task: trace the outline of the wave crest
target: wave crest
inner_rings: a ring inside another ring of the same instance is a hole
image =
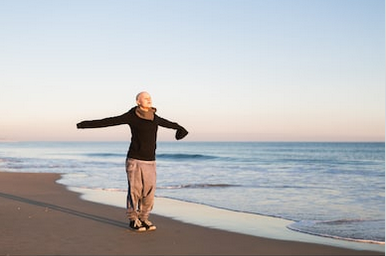
[[[92,157],[121,157],[124,156],[122,157],[126,156],[124,154],[114,153],[89,153],[84,155],[87,155],[85,156]]]
[[[157,158],[160,159],[165,159],[182,160],[209,160],[218,158],[219,157],[209,155],[197,154],[189,154],[180,153],[176,154],[157,154]]]
[[[226,184],[218,184],[204,183],[202,184],[190,184],[172,185],[163,186],[156,188],[163,189],[175,189],[192,188],[220,188],[235,187],[240,185]]]

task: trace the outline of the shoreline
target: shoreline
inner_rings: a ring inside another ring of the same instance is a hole
[[[174,199],[160,197],[156,197],[154,208],[152,214],[160,215],[191,224],[223,230],[260,237],[290,241],[305,242],[334,246],[351,249],[364,250],[372,250],[384,252],[384,244],[361,242],[320,236],[292,230],[286,227],[294,222],[285,219],[248,213],[237,212],[196,203],[192,203]],[[82,199],[98,203],[119,207],[124,209],[123,204],[126,199],[126,192],[122,191],[113,191],[109,190],[68,187],[69,190],[80,193]],[[236,220],[230,223],[229,219]]]
[[[385,255],[381,252],[372,250],[358,250],[305,242],[290,241],[260,237],[221,230],[211,227],[202,227],[159,215],[155,211],[151,218],[158,227],[156,231],[140,233],[129,231],[125,216],[125,212],[122,208],[81,199],[82,195],[72,191],[57,182],[61,178],[61,174],[45,173],[13,173],[0,171],[0,201],[1,209],[0,255],[7,255],[86,255],[224,255]]]

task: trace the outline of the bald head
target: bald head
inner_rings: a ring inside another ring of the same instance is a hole
[[[140,98],[141,97],[146,94],[149,95],[149,93],[145,91],[143,91],[139,93],[136,95],[136,98],[137,102]]]
[[[152,108],[152,102],[150,94],[144,91],[139,93],[138,93],[136,97],[136,102],[137,104],[142,110],[147,111]]]

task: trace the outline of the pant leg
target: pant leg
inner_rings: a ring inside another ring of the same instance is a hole
[[[142,175],[143,189],[142,193],[142,197],[140,200],[139,211],[139,215],[138,215],[141,220],[147,220],[149,217],[150,213],[153,208],[154,203],[154,199],[156,188],[156,162],[154,161],[141,161],[140,163]]]
[[[126,161],[126,169],[128,185],[127,204],[126,203],[127,212],[126,210],[128,220],[133,220],[138,219],[138,210],[140,206],[139,204],[142,196],[142,176],[141,172],[140,167],[135,159],[131,159],[127,158]]]

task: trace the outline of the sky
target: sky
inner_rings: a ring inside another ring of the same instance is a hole
[[[131,139],[128,125],[94,129],[76,129],[77,122],[121,115],[135,105],[135,97],[138,92],[149,91],[159,116],[178,123],[190,131],[185,141],[385,141],[385,1],[375,0],[135,0],[68,0],[44,1],[0,0],[0,141],[122,141]],[[158,135],[160,141],[174,141],[174,131],[160,127]]]

